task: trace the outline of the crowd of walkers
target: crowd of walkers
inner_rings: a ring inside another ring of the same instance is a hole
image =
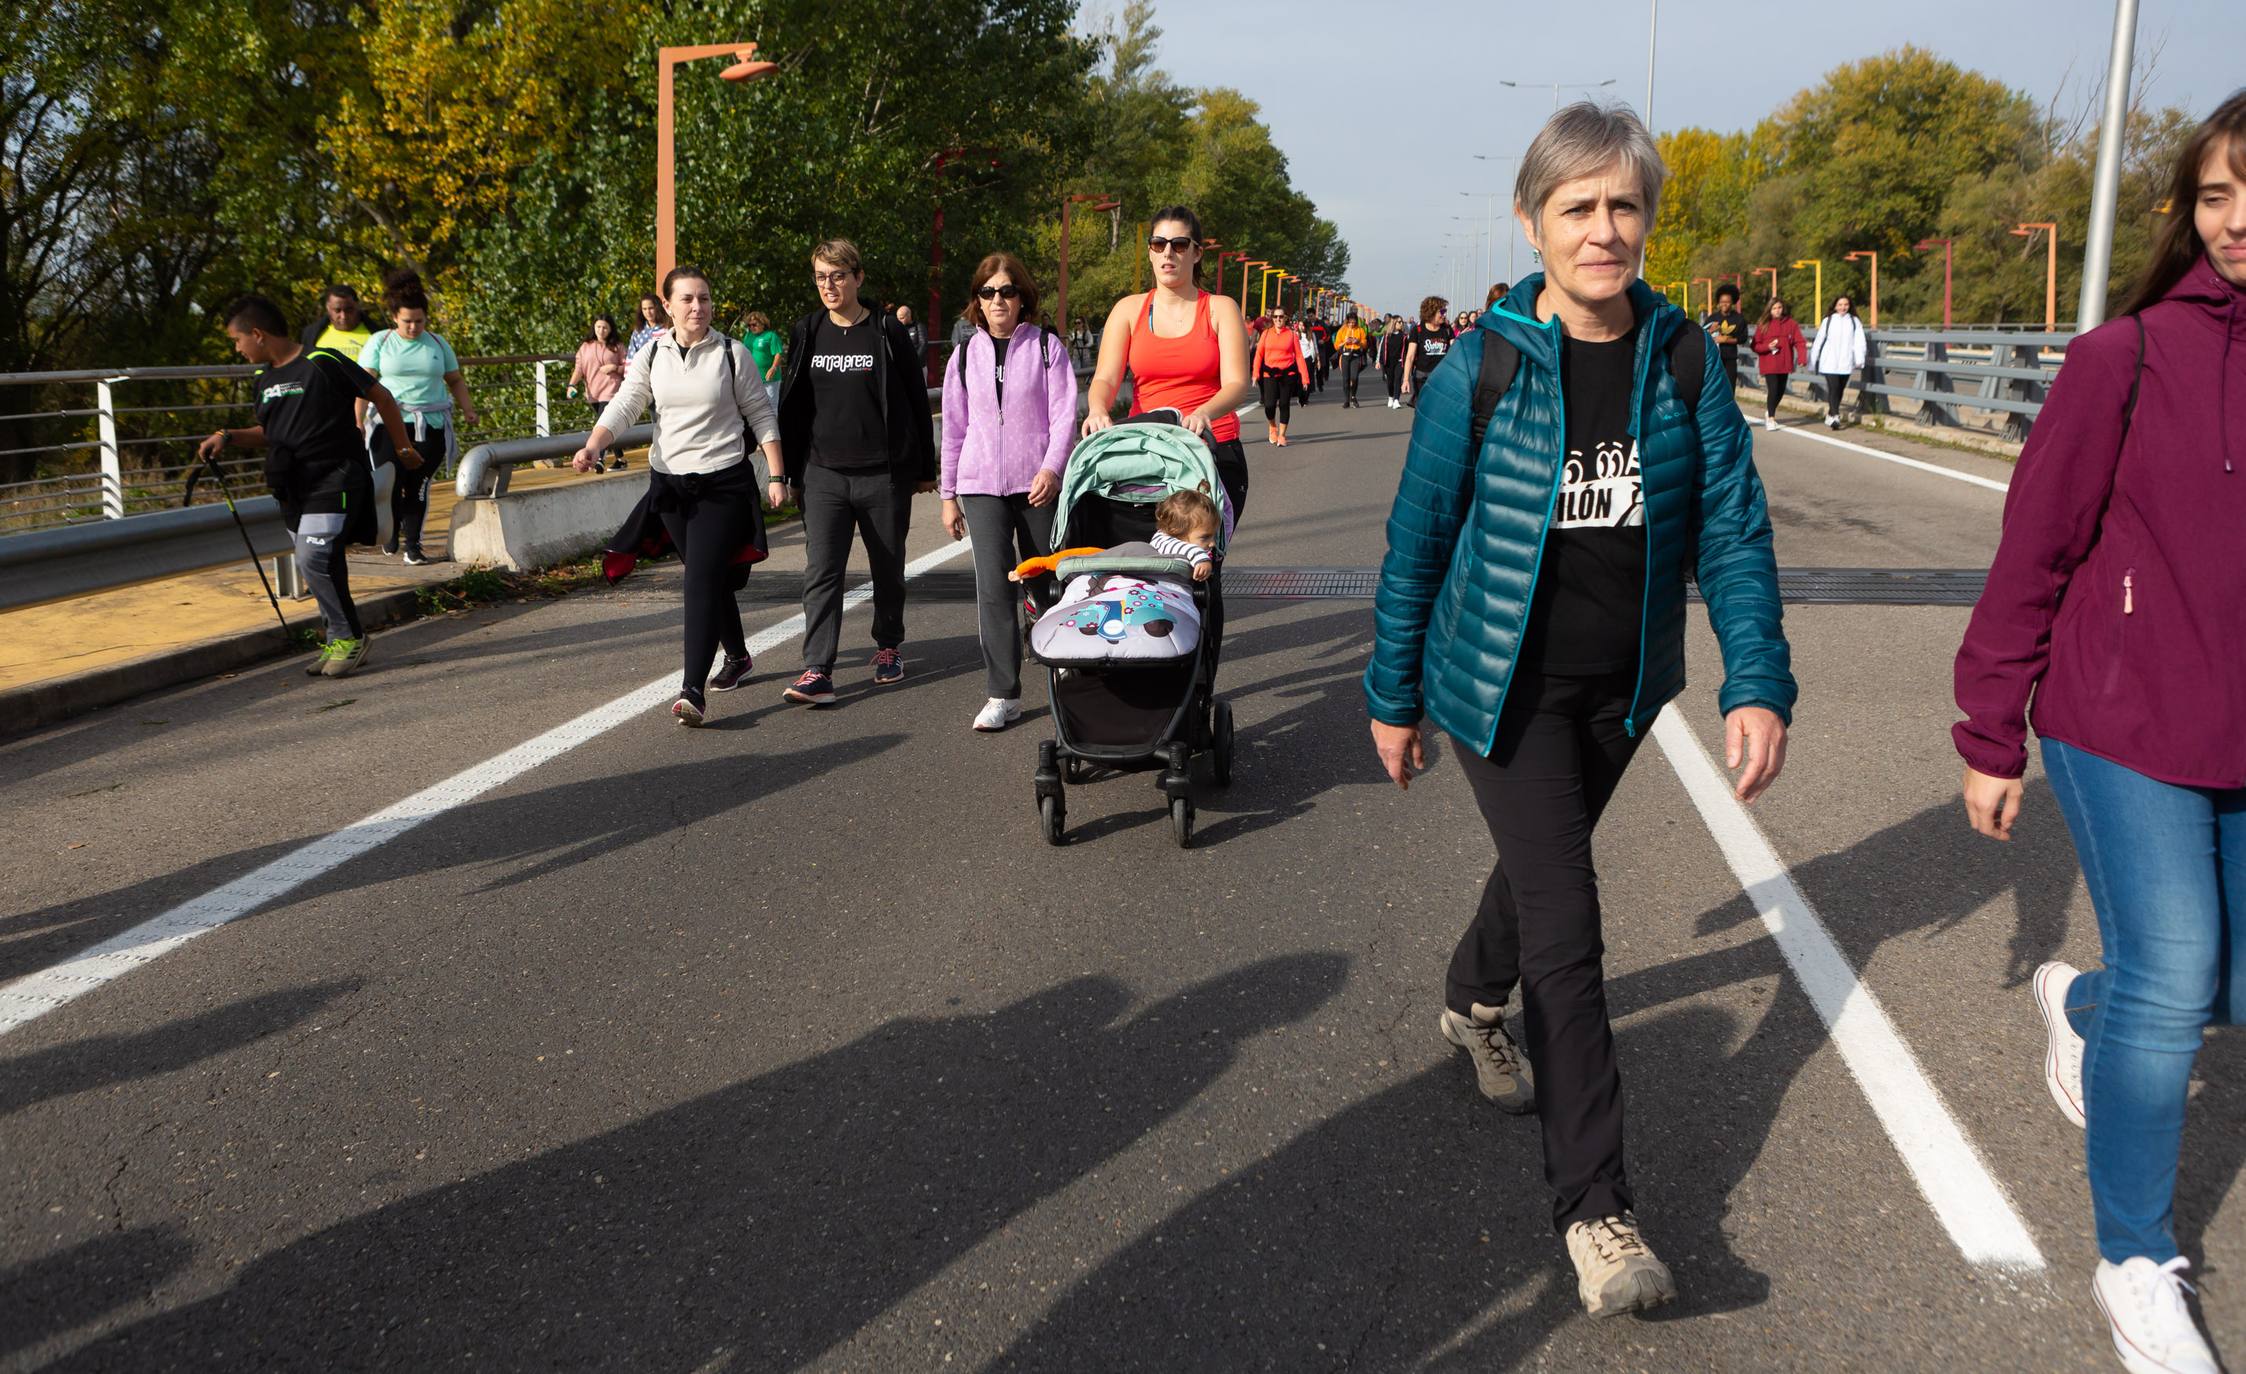
[[[1731,286],[1695,321],[1636,275],[1667,174],[1651,136],[1629,110],[1582,101],[1555,113],[1519,161],[1515,209],[1543,267],[1459,319],[1434,295],[1412,320],[1259,318],[1200,286],[1205,233],[1189,208],[1159,210],[1145,245],[1153,284],[1107,312],[1082,420],[1070,344],[1042,323],[1038,283],[1010,252],[981,259],[942,382],[940,437],[925,399],[921,325],[867,297],[859,249],[834,237],[806,255],[819,302],[781,334],[752,314],[739,341],[715,329],[711,274],[680,266],[644,299],[630,340],[604,315],[586,333],[569,384],[599,410],[575,466],[602,469],[622,432],[655,407],[647,491],[611,557],[674,551],[685,570],[681,685],[669,713],[693,726],[753,668],[735,593],[767,549],[764,512],[796,500],[804,518],[803,662],[784,699],[813,707],[834,701],[846,563],[855,539],[872,565],[871,683],[905,678],[905,548],[913,496],[934,491],[948,536],[972,539],[985,697],[972,728],[999,731],[1021,716],[1021,614],[1006,571],[1049,547],[1072,446],[1110,424],[1127,375],[1133,415],[1165,410],[1208,443],[1236,519],[1250,491],[1238,413],[1258,393],[1273,446],[1338,358],[1348,407],[1368,365],[1382,374],[1388,407],[1416,409],[1391,516],[1363,685],[1377,760],[1400,789],[1427,768],[1426,728],[1444,730],[1498,853],[1450,959],[1435,1026],[1498,1110],[1537,1115],[1553,1222],[1590,1315],[1642,1311],[1675,1298],[1678,1283],[1643,1229],[1626,1153],[1623,1082],[1603,979],[1604,922],[1591,838],[1655,717],[1685,684],[1687,583],[1695,584],[1721,651],[1725,758],[1747,803],[1782,776],[1797,688],[1782,618],[1768,505],[1732,385],[1742,350],[1757,358],[1771,427],[1786,376],[1805,366],[1821,378],[1832,426],[1866,333],[1843,295],[1808,337],[1777,298],[1750,325]],[[2031,722],[2097,911],[2103,967],[2042,966],[2032,988],[2047,1039],[2044,1083],[2064,1119],[2082,1128],[2099,1257],[2090,1289],[2125,1366],[2200,1374],[2218,1367],[2192,1316],[2172,1205],[2195,1056],[2206,1027],[2246,1021],[2246,675],[2220,646],[2246,641],[2245,444],[2227,401],[2246,398],[2246,92],[2224,103],[2181,151],[2151,268],[2118,319],[2075,338],[2011,484],[2001,543],[1955,662],[1965,813],[1975,831],[2007,840],[2020,819]],[[389,281],[380,331],[341,287],[300,335],[269,299],[244,297],[223,318],[237,352],[257,367],[257,426],[214,432],[203,447],[260,446],[329,634],[314,673],[347,673],[366,657],[341,551],[379,538],[378,511],[414,560],[425,479],[474,407],[416,278]],[[380,469],[395,469],[398,495],[376,499]]]

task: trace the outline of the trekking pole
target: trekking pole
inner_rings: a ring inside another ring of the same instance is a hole
[[[223,473],[215,458],[198,452],[196,464],[189,466],[182,503],[183,508],[192,504],[195,489],[206,468],[216,483],[222,498],[241,536],[253,567],[257,572],[286,638],[292,632],[269,579],[232,497]]]

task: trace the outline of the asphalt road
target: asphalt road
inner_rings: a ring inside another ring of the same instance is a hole
[[[1794,606],[1787,616],[1804,691],[1788,772],[1753,818],[2030,1236],[2044,1266],[1973,1264],[1935,1212],[1661,747],[1643,750],[1599,833],[1611,999],[1619,1024],[1641,1219],[1684,1292],[1657,1320],[1583,1318],[1548,1213],[1534,1124],[1490,1110],[1435,1027],[1445,962],[1489,868],[1490,843],[1448,758],[1403,794],[1376,770],[1357,686],[1371,631],[1366,601],[1233,601],[1220,686],[1240,721],[1237,782],[1201,791],[1198,844],[1175,849],[1150,774],[1071,788],[1069,847],[1037,840],[1029,773],[1048,719],[1034,678],[1023,724],[992,738],[966,728],[982,697],[971,602],[923,598],[911,606],[908,681],[872,689],[863,609],[847,623],[841,702],[817,713],[779,704],[798,645],[778,645],[700,733],[635,715],[0,1039],[0,1368],[1304,1370],[2103,1370],[2113,1366],[2086,1290],[2094,1253],[2077,1136],[2045,1099],[2027,974],[2044,957],[2096,960],[2095,930],[2050,793],[2033,776],[2018,842],[1978,842],[1956,809],[1947,667],[1967,613],[1938,606]],[[370,672],[327,683],[280,664],[139,701],[1,746],[0,982],[37,973],[676,670],[676,585],[658,568],[614,590],[424,623],[378,638]],[[1787,566],[1976,568],[1994,548],[2000,494],[1785,433],[1757,438]],[[1284,452],[1258,446],[1236,566],[1374,566],[1409,414],[1310,406]],[[2204,1053],[2178,1209],[2217,1343],[2246,1352],[2245,1074],[2235,1037]],[[1714,750],[1719,657],[1696,611],[1683,721]],[[1926,449],[1921,459],[2001,481],[2000,461]],[[787,605],[749,600],[751,634],[786,621]],[[912,551],[945,544],[925,497]]]

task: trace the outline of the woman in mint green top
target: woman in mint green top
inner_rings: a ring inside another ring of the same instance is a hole
[[[386,432],[378,428],[369,436],[370,454],[376,467],[378,491],[386,476],[392,479],[387,512],[391,525],[381,534],[384,552],[397,552],[402,543],[406,563],[418,565],[430,561],[421,550],[429,492],[438,471],[458,459],[457,424],[473,424],[478,418],[452,345],[428,329],[428,301],[417,282],[394,289],[386,303],[394,327],[372,334],[360,351],[360,366],[378,376],[395,397],[417,450],[440,460],[424,462],[419,469],[408,473],[395,467]]]
[[[741,341],[748,350],[777,414],[779,379],[779,366],[785,343],[784,337],[772,329],[768,317],[761,311],[750,311],[745,318],[745,332]]]

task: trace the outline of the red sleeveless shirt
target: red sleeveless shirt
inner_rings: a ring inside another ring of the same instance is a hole
[[[1168,407],[1189,414],[1205,405],[1221,388],[1221,356],[1218,338],[1210,319],[1210,293],[1203,289],[1198,296],[1193,324],[1186,335],[1161,339],[1152,332],[1153,292],[1148,292],[1145,319],[1134,319],[1127,359],[1134,386],[1131,415]],[[1218,442],[1239,438],[1238,417],[1227,414],[1211,419],[1209,437]]]

